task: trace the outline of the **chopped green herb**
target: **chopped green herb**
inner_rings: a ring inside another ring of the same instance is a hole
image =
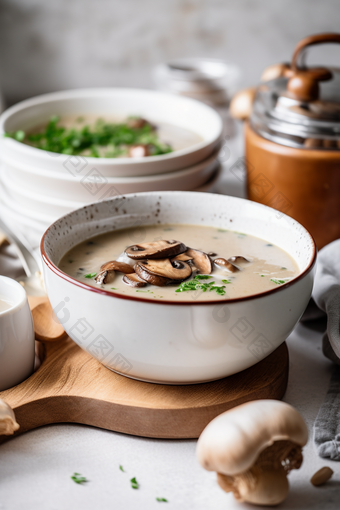
[[[288,283],[286,282],[290,279],[280,279],[272,278],[269,280],[276,284],[281,284]]]
[[[151,292],[148,290],[136,290],[136,292],[149,293]]]
[[[212,278],[208,275],[196,275],[194,279],[188,281],[182,282],[175,292],[180,292],[191,291],[202,290],[202,292],[212,291],[216,291],[217,294],[221,295],[225,295],[225,286],[217,286],[214,281],[207,283],[202,283],[201,280],[203,279]],[[201,277],[203,276],[206,278]]]
[[[117,288],[112,287],[111,290],[117,290]]]
[[[5,133],[4,137],[5,136],[6,137],[12,138],[20,142],[21,142],[24,140],[25,136],[25,132],[21,130],[19,130],[13,133]]]
[[[247,235],[244,233],[235,231],[234,233],[238,235],[238,236],[242,236],[243,237]]]
[[[122,465],[120,465],[119,468],[121,471],[125,473],[124,469]]]
[[[231,280],[222,279],[222,283],[229,284],[233,283],[231,281]]]
[[[287,270],[287,268],[285,267],[281,267],[281,270]]]
[[[94,278],[97,274],[98,273],[89,273],[85,275],[84,276],[84,277],[90,279]]]
[[[78,117],[74,126],[70,128],[66,128],[59,123],[60,119],[56,116],[52,116],[46,126],[38,132],[25,135],[24,131],[20,130],[15,132],[5,134],[5,136],[30,145],[43,150],[61,154],[76,155],[81,154],[85,156],[114,158],[120,156],[128,156],[130,146],[141,145],[147,147],[150,155],[159,155],[168,153],[174,150],[167,144],[162,142],[159,137],[155,127],[142,119],[140,123],[133,125],[129,119],[125,122],[119,123],[106,122],[102,119],[98,119],[94,126],[86,125],[77,125],[85,119]]]
[[[131,488],[135,489],[139,489],[139,484],[134,476],[130,481],[131,485]]]
[[[262,274],[259,276],[264,277],[266,276]]]
[[[222,229],[217,229],[218,232],[224,232],[222,233],[228,232],[228,230]]]
[[[167,502],[169,501],[165,498],[156,497],[156,501],[161,502]]]
[[[208,275],[203,275],[199,274],[198,276],[197,274],[195,278],[199,280],[211,279],[213,277]]]
[[[78,484],[82,484],[88,482],[87,478],[82,476],[78,473],[74,473],[71,477],[71,478],[74,482]]]

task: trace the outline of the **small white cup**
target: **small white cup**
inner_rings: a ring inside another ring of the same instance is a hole
[[[0,391],[10,388],[20,383],[31,375],[34,370],[35,348],[35,338],[32,317],[25,290],[19,283],[12,279],[4,276],[0,276]]]

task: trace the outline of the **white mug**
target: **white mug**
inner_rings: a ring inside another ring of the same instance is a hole
[[[0,391],[13,387],[29,377],[34,372],[35,346],[35,338],[32,317],[25,290],[19,283],[12,279],[4,276],[0,276]]]

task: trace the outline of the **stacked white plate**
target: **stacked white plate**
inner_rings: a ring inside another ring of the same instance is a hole
[[[23,230],[35,230],[40,237],[48,225],[64,214],[89,203],[116,195],[147,191],[181,190],[212,191],[219,174],[218,154],[222,133],[222,122],[219,116],[212,108],[194,100],[153,91],[130,89],[84,89],[48,94],[24,101],[6,110],[0,117],[1,154],[0,215]],[[125,118],[131,115],[139,115],[154,123],[166,123],[196,133],[201,141],[186,148],[164,155],[139,158],[96,158],[58,154],[40,150],[3,136],[5,132],[27,131],[48,121],[52,115],[65,116],[72,115]]]

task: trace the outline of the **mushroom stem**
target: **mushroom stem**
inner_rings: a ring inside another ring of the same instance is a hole
[[[2,400],[0,398],[0,435],[12,435],[15,431],[19,429],[19,425],[16,421],[14,413],[10,406]]]
[[[284,501],[288,494],[289,486],[287,475],[293,469],[299,469],[302,462],[302,447],[288,440],[275,441],[275,442],[260,453],[254,465],[249,469],[233,476],[217,473],[217,481],[221,488],[226,492],[232,492],[236,500],[255,504],[269,506],[276,505]]]

